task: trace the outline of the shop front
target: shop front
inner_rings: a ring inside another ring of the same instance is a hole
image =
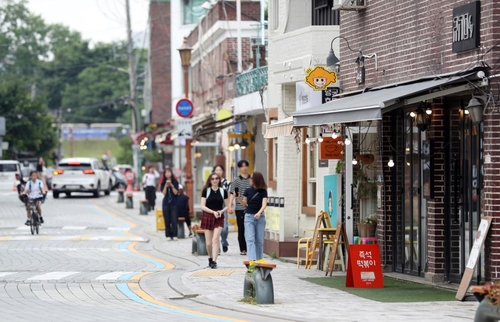
[[[294,127],[320,127],[324,132],[334,128],[334,133],[322,133],[323,136],[341,134],[344,151],[343,187],[338,201],[342,206],[342,219],[346,226],[350,243],[359,239],[358,223],[374,217],[377,221],[377,237],[385,270],[424,277],[432,282],[458,282],[466,265],[480,218],[483,200],[483,158],[483,122],[471,119],[472,107],[472,95],[484,88],[486,70],[474,69],[464,72],[443,75],[369,89],[362,93],[345,94],[326,104],[293,113]],[[479,263],[475,278],[478,282],[484,279],[484,264]]]

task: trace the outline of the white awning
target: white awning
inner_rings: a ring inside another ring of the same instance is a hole
[[[293,126],[293,117],[289,117],[282,120],[268,125],[265,133],[264,138],[268,139],[273,138],[291,135],[292,134]]]

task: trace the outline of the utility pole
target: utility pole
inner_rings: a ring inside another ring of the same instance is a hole
[[[136,102],[136,80],[137,82],[136,73],[134,51],[134,47],[132,35],[130,12],[130,7],[129,0],[125,0],[126,7],[127,27],[127,32],[128,48],[127,52],[129,68],[128,68],[130,91],[129,103],[132,109],[132,133],[139,133],[139,127],[138,110]],[[133,152],[133,166],[137,177],[139,177],[141,173],[139,167],[139,147],[136,143],[132,146]]]

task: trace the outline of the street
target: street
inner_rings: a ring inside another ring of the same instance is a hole
[[[274,272],[276,305],[254,305],[241,302],[244,268],[236,248],[236,233],[230,233],[230,251],[219,258],[220,267],[216,270],[206,269],[206,257],[191,256],[191,239],[187,238],[178,242],[166,241],[162,232],[156,232],[154,214],[138,216],[137,202],[140,194],[135,195],[135,209],[125,210],[124,204],[116,204],[117,194],[97,199],[81,196],[55,200],[51,196],[43,206],[45,222],[39,235],[32,236],[27,226],[23,226],[26,216],[23,206],[14,193],[0,194],[0,301],[2,321],[150,321],[164,319],[175,321],[311,321],[329,315],[331,304],[337,308],[329,321],[390,321],[404,317],[406,321],[471,321],[478,303],[442,302],[389,304],[365,300],[338,290],[313,285],[298,278],[323,276],[322,271],[297,269],[295,265],[277,261],[279,272]]]

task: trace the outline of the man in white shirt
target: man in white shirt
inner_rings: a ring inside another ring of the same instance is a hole
[[[148,168],[148,172],[143,176],[143,181],[142,179],[144,189],[145,191],[145,198],[148,200],[149,210],[154,210],[155,206],[156,194],[156,181],[160,176],[160,175],[153,166],[149,166]]]
[[[36,204],[38,214],[39,214],[41,223],[45,223],[42,216],[41,204],[47,192],[43,183],[39,178],[38,180],[38,175],[37,171],[30,171],[30,180],[26,184],[25,189],[21,195],[28,195],[29,199],[33,199]],[[29,209],[27,206],[27,220],[25,225],[30,225],[31,221],[31,214]]]

